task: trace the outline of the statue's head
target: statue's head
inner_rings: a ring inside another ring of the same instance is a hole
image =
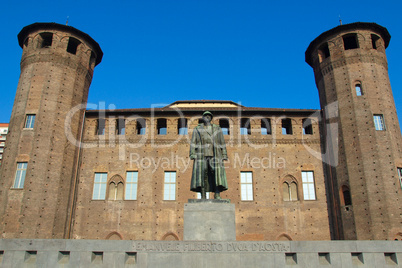
[[[202,116],[203,120],[203,121],[207,123],[207,122],[211,122],[213,117],[213,114],[211,112],[207,111],[205,111]]]

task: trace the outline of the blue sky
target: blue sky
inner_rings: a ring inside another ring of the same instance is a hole
[[[119,108],[146,108],[154,104],[166,104],[179,100],[211,99],[230,100],[253,107],[294,108],[319,109],[319,101],[312,68],[304,60],[304,53],[310,42],[323,32],[339,25],[339,14],[344,23],[361,22],[375,22],[387,28],[392,36],[387,52],[390,78],[399,117],[402,120],[402,49],[402,38],[401,1],[331,1],[264,1],[250,0],[244,1],[202,0],[151,0],[79,1],[75,0],[23,1],[6,1],[2,4],[0,20],[2,38],[0,44],[2,67],[0,74],[2,103],[0,117],[0,122],[9,122],[20,71],[19,64],[22,51],[17,42],[17,35],[23,27],[35,22],[55,22],[64,24],[69,15],[69,25],[87,33],[99,43],[104,53],[103,62],[96,67],[89,95],[89,103],[106,102],[106,107],[111,104]]]

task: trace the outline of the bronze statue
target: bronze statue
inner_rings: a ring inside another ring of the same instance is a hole
[[[191,184],[191,191],[200,192],[202,199],[206,199],[206,192],[214,192],[214,199],[221,199],[220,192],[224,191],[228,189],[226,175],[223,161],[228,159],[227,156],[226,146],[221,128],[217,125],[211,123],[213,116],[211,112],[205,111],[202,118],[204,122],[195,127],[194,129],[190,146],[190,159],[194,160]]]

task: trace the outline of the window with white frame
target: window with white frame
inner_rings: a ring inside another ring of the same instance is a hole
[[[32,129],[34,126],[35,119],[35,115],[33,114],[27,114],[26,117],[25,124],[25,128],[27,128]]]
[[[136,200],[137,198],[138,180],[138,171],[127,171],[126,176],[126,183],[125,196],[125,200]]]
[[[97,200],[105,200],[106,191],[107,181],[107,173],[95,173],[94,181],[93,194],[93,195],[92,199]]]
[[[398,167],[397,170],[398,170],[398,174],[401,190],[402,188],[402,168]]]
[[[382,114],[375,114],[377,115],[373,115],[374,125],[375,125],[375,129],[380,131],[385,130],[385,128],[384,119]]]
[[[24,187],[24,183],[26,175],[27,166],[27,162],[18,162],[17,164],[17,168],[14,183],[13,188],[20,189],[21,189]]]
[[[302,176],[303,192],[304,200],[316,200],[315,190],[314,173],[313,171],[302,171]]]
[[[240,185],[241,183],[241,200],[245,201],[249,201],[253,200],[253,189],[252,172],[241,172]]]
[[[166,171],[164,175],[164,200],[175,200],[176,186],[176,172],[172,171]]]

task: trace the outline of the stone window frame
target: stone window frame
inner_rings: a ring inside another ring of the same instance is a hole
[[[108,200],[113,201],[120,201],[124,200],[124,181],[122,177],[120,175],[116,174],[108,181],[107,188],[108,196]]]
[[[292,202],[299,201],[299,195],[298,182],[296,178],[291,175],[286,175],[282,181],[281,180],[282,188],[282,200],[285,202]],[[292,192],[292,185],[294,185],[295,186]]]

